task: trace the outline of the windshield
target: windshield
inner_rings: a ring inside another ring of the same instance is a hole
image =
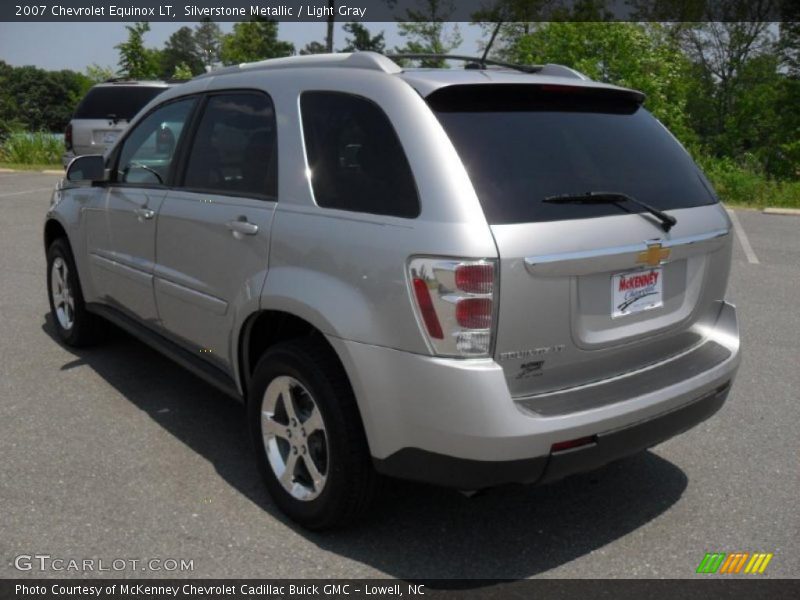
[[[514,85],[483,85],[445,87],[427,99],[447,132],[468,172],[490,224],[548,221],[602,216],[644,210],[632,203],[548,203],[543,200],[552,196],[602,191],[625,194],[661,210],[684,208],[715,203],[716,199],[692,159],[666,129],[631,97],[610,92],[554,86]]]
[[[77,119],[104,119],[114,114],[117,119],[131,120],[151,99],[168,88],[164,87],[126,85],[124,86],[112,86],[96,87],[90,90],[78,106],[72,118]]]

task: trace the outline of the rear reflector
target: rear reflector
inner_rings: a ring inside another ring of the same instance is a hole
[[[596,442],[596,436],[589,436],[556,443],[551,446],[551,452],[557,452],[583,446],[592,444]]]
[[[442,328],[433,305],[428,287],[425,281],[420,278],[413,278],[413,287],[422,318],[428,333],[431,338],[440,339],[444,338]]]

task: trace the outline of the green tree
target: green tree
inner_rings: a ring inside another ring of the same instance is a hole
[[[109,66],[101,66],[96,63],[93,63],[87,67],[86,66],[85,73],[86,77],[93,83],[99,83],[113,78],[115,74],[114,69]]]
[[[340,51],[344,52],[365,51],[372,51],[382,53],[385,51],[385,43],[383,30],[378,35],[372,36],[368,28],[357,22],[350,22],[343,26],[344,31],[350,35],[345,39],[346,46]]]
[[[304,55],[319,54],[327,53],[326,45],[317,41],[311,41],[304,46],[299,52],[300,55]]]
[[[125,25],[129,35],[127,40],[115,46],[119,53],[119,73],[123,76],[133,79],[150,79],[157,78],[159,74],[159,54],[157,50],[149,49],[144,46],[144,34],[150,30],[150,25],[145,22],[138,22],[131,25]]]
[[[196,45],[201,57],[204,67],[211,67],[220,61],[220,50],[222,35],[220,27],[206,16],[195,28],[194,34]]]
[[[187,80],[191,79],[194,75],[190,67],[185,63],[180,63],[176,65],[172,73],[169,78],[176,80]]]
[[[161,67],[161,77],[166,78],[171,78],[180,64],[186,67],[192,76],[204,72],[204,61],[194,32],[189,26],[183,26],[173,33],[167,41],[160,55]]]
[[[734,99],[739,93],[738,88],[743,81],[740,76],[749,61],[763,54],[774,51],[774,45],[768,21],[763,20],[730,22],[703,22],[683,31],[682,42],[686,53],[698,67],[703,77],[713,82],[710,96],[706,98],[713,109],[713,126],[718,133],[722,133],[733,106]],[[750,18],[757,19],[758,15],[754,12]]]
[[[287,56],[294,54],[295,48],[292,43],[278,40],[278,22],[268,20],[258,19],[252,21],[236,23],[231,33],[223,36],[220,55],[223,63],[229,65]]]
[[[796,22],[782,22],[779,26],[779,40],[778,47],[782,62],[790,75],[796,78],[800,78],[800,21]]]
[[[71,117],[75,107],[91,83],[86,76],[69,70],[55,71],[47,71],[31,66],[11,67],[0,60],[0,135],[7,134],[10,129],[18,128],[34,131],[62,132]]]
[[[462,38],[457,25],[449,25],[448,20],[455,10],[455,6],[452,0],[418,0],[417,5],[419,9],[407,9],[407,20],[398,22],[398,34],[408,40],[404,46],[396,48],[397,53],[428,54],[446,54],[461,45]],[[420,61],[421,66],[435,68],[448,67],[446,61],[441,59],[430,59]]]

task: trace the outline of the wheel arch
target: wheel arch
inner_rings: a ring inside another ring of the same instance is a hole
[[[71,246],[66,229],[59,220],[51,216],[46,220],[43,232],[43,239],[45,252],[55,240],[64,237]]]
[[[241,327],[237,345],[238,354],[237,369],[243,395],[246,402],[249,387],[252,376],[259,359],[267,350],[278,343],[306,338],[318,341],[335,357],[339,366],[346,373],[341,359],[335,349],[328,341],[322,329],[306,319],[286,310],[272,309],[261,309],[248,316]]]

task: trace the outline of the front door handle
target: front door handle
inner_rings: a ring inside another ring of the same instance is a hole
[[[258,233],[258,225],[251,223],[243,219],[241,220],[232,220],[227,222],[227,226],[233,233],[235,237],[241,237],[241,235],[254,235]]]
[[[140,221],[152,219],[156,212],[152,210],[145,207],[135,209],[135,213],[138,217]]]

